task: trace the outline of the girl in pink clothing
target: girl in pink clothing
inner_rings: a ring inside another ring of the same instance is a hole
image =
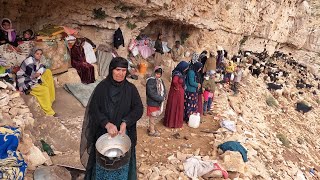
[[[210,114],[211,114],[210,110],[212,102],[213,102],[215,87],[215,71],[211,70],[210,72],[209,70],[209,76],[206,76],[203,85],[204,91],[203,95],[204,99],[203,110],[203,115],[206,116],[207,112]]]

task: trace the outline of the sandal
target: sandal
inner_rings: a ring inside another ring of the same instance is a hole
[[[151,133],[153,132],[148,131],[148,135],[154,137],[160,137],[160,133],[159,132],[155,130],[155,132]]]

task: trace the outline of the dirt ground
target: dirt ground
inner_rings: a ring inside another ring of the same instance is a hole
[[[41,137],[47,139],[48,143],[54,146],[55,149],[62,152],[52,158],[53,163],[69,167],[74,167],[80,169],[84,169],[80,162],[79,155],[80,136],[85,108],[70,94],[60,87],[56,89],[56,100],[53,107],[59,115],[59,119],[44,119],[42,114],[38,112],[33,112],[37,122],[33,133],[36,138]],[[215,140],[212,133],[205,133],[200,131],[205,130],[215,130],[219,127],[218,122],[212,115],[208,115],[202,118],[202,122],[199,128],[195,129],[189,127],[185,122],[182,129],[171,129],[164,127],[161,120],[157,123],[156,127],[161,133],[161,137],[151,137],[147,135],[147,127],[138,126],[138,140],[136,148],[137,154],[137,165],[145,164],[150,165],[156,163],[166,163],[170,155],[174,154],[178,151],[188,154],[191,154],[200,148],[200,155],[206,155],[212,151],[212,144],[209,143]],[[56,129],[60,128],[66,128],[66,134],[58,133]],[[52,121],[49,126],[44,126],[45,124],[49,124],[48,121]],[[26,97],[26,101],[31,97]],[[146,119],[141,120],[146,122]],[[76,136],[74,137],[67,137],[69,136]]]

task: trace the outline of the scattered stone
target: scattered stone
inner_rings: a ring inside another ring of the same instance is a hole
[[[185,161],[187,159],[188,155],[186,154],[180,153],[182,152],[177,152],[176,157],[177,155],[177,159],[181,161]]]
[[[25,108],[23,109],[19,109],[18,111],[18,115],[23,115],[30,112],[30,109],[29,108]]]
[[[245,166],[245,162],[244,164],[241,154],[239,152],[231,151],[227,151],[222,155],[223,157],[223,167],[228,171],[244,173]]]
[[[20,97],[20,92],[14,92],[14,93],[10,95],[10,99],[14,99]]]
[[[42,152],[43,155],[46,159],[45,163],[44,164],[44,165],[49,166],[53,165],[53,163],[50,157],[46,152]]]
[[[27,163],[29,168],[35,170],[37,166],[39,166],[45,163],[46,162],[46,158],[43,155],[43,154],[39,148],[35,146],[32,146],[27,154],[26,153],[25,159]]]
[[[17,116],[19,109],[14,107],[13,107],[9,110],[9,114],[12,116],[10,117],[14,117]]]
[[[4,93],[0,93],[0,107],[2,108],[4,106],[8,105],[10,99],[8,94]]]
[[[7,84],[1,81],[0,82],[0,88],[5,89],[8,87]]]
[[[31,149],[34,145],[31,138],[29,134],[23,134],[23,138],[22,136],[20,143],[19,141],[18,150],[23,154],[27,154]]]
[[[70,173],[66,168],[55,166],[46,166],[48,167],[43,166],[38,168],[37,168],[34,173],[34,180],[45,180],[43,179],[50,180],[65,180],[72,179],[72,177]]]
[[[190,133],[190,135],[193,137],[198,135],[194,133]]]
[[[68,72],[67,72],[57,76],[58,84],[61,86],[65,85],[63,84],[72,83],[81,83],[81,80],[78,74],[76,69],[72,68],[68,69]]]
[[[195,156],[199,156],[200,152],[200,148],[196,149],[197,150],[193,153],[194,155]]]

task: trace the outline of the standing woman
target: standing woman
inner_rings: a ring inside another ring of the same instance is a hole
[[[187,123],[189,119],[189,117],[190,115],[198,112],[198,91],[201,86],[201,83],[196,80],[200,78],[198,77],[202,68],[202,64],[200,62],[196,62],[196,63],[190,65],[190,67],[187,73],[186,80],[186,87],[184,109],[184,118]]]
[[[162,35],[163,34],[159,33],[156,41],[155,42],[155,47],[154,45],[155,51],[155,61],[154,59],[155,66],[160,66],[162,61],[162,55],[164,54],[163,50],[162,41]]]
[[[136,168],[136,157],[135,148],[137,140],[136,122],[140,119],[143,113],[143,107],[140,96],[136,87],[131,83],[126,80],[126,76],[128,73],[128,64],[127,60],[121,57],[116,57],[112,59],[109,68],[109,74],[106,79],[100,82],[95,89],[91,97],[87,107],[82,129],[80,149],[81,162],[86,168],[86,173],[85,180],[96,179],[123,179],[123,176],[130,180],[134,180],[137,179]],[[104,169],[96,164],[96,153],[95,144],[98,138],[105,133],[109,134],[113,137],[119,134],[123,134],[127,133],[131,141],[131,155],[129,165],[129,171],[119,175],[114,174],[114,176],[110,177],[110,173],[106,173]]]
[[[77,38],[75,43],[71,49],[71,63],[72,67],[76,69],[81,79],[81,82],[87,84],[92,83],[95,81],[94,72],[94,66],[86,62],[86,58],[83,46],[85,42],[85,39],[83,38]]]
[[[17,73],[17,84],[19,91],[35,96],[46,115],[50,115],[57,116],[57,115],[52,108],[52,104],[55,99],[55,94],[54,81],[52,76],[52,72],[48,69],[46,69],[44,65],[40,63],[41,58],[43,53],[42,49],[34,48],[30,56],[25,60],[21,63],[20,69]]]
[[[164,124],[166,127],[173,128],[181,128],[183,124],[184,104],[184,94],[185,78],[184,74],[188,69],[189,65],[190,64],[184,61],[181,61],[177,66],[172,72],[172,80],[169,92],[164,118]]]

